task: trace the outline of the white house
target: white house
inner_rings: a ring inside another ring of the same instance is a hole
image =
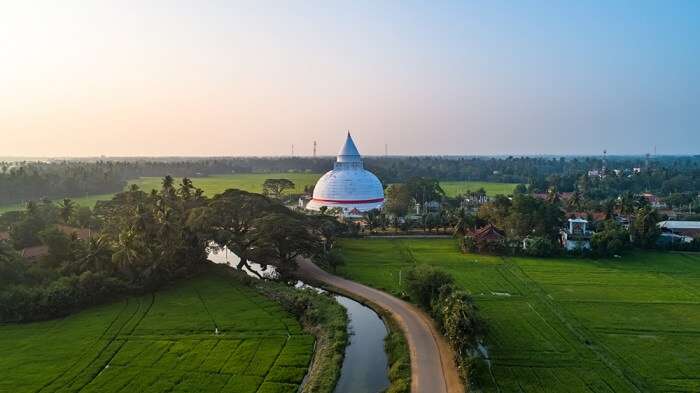
[[[575,218],[573,219],[569,219],[567,227],[561,231],[561,238],[562,246],[568,251],[583,249],[590,249],[591,247],[590,242],[593,232],[588,229],[588,221],[581,218]]]

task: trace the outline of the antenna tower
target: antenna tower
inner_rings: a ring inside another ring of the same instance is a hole
[[[317,152],[317,143],[315,140],[313,143],[313,157],[316,158]]]

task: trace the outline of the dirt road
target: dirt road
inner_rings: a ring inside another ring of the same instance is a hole
[[[464,393],[464,388],[457,371],[452,352],[444,338],[440,335],[431,319],[421,310],[410,304],[386,293],[346,279],[341,278],[324,271],[308,260],[299,261],[299,273],[304,277],[323,282],[332,287],[338,288],[374,303],[392,313],[401,326],[407,339],[411,356],[412,384],[412,393]]]

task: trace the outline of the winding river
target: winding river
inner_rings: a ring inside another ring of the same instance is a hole
[[[349,335],[349,344],[346,348],[340,377],[333,393],[378,393],[383,391],[389,386],[388,373],[388,361],[384,348],[384,340],[388,332],[384,323],[380,316],[370,308],[350,298],[335,294],[335,299],[347,310],[349,321],[348,329]],[[210,253],[208,258],[215,263],[227,264],[235,268],[240,259],[233,253],[224,248],[224,250]],[[249,263],[252,269],[264,276],[274,277],[276,273],[273,266],[263,270],[259,264]],[[258,279],[256,274],[244,268],[247,274]],[[300,282],[297,287],[307,286]]]

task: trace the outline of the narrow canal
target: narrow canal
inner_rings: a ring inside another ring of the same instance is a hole
[[[378,393],[383,391],[389,386],[388,373],[388,360],[384,348],[384,340],[388,332],[381,318],[370,308],[352,299],[336,294],[335,299],[348,310],[350,342],[346,350],[340,378],[334,393]]]
[[[379,315],[370,308],[350,298],[336,294],[334,298],[347,310],[349,322],[348,328],[349,336],[349,344],[346,348],[340,377],[334,392],[339,393],[379,393],[383,391],[389,386],[388,373],[388,361],[384,348],[384,340],[388,332],[386,327]],[[225,250],[210,253],[209,258],[212,262],[227,264],[235,268],[240,259],[232,252]],[[250,263],[252,268],[263,275],[275,276],[274,267],[269,267],[264,272],[258,264]],[[250,276],[258,278],[253,272],[246,271]],[[305,286],[302,282],[297,287]]]

